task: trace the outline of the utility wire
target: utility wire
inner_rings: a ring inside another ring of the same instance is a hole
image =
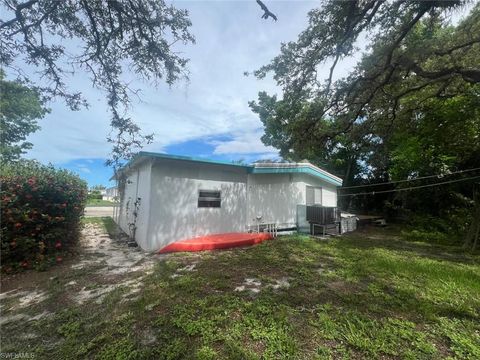
[[[431,178],[441,178],[443,177],[457,174],[470,172],[480,170],[480,168],[474,168],[472,169],[464,170],[453,172],[448,174],[440,175],[432,175],[428,176],[418,177],[414,179],[407,179],[395,181],[386,182],[370,184],[344,187],[339,188],[339,190],[357,188],[359,188],[377,186],[407,182],[411,182],[424,179]]]
[[[378,191],[366,192],[359,193],[341,194],[336,195],[339,196],[348,196],[369,195],[373,195],[377,194],[394,192],[405,191],[422,188],[432,187],[437,186],[464,181],[476,179],[480,179],[480,176],[475,176],[473,177],[459,179],[448,181],[432,184],[417,186],[412,187]]]

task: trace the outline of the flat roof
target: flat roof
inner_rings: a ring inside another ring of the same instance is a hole
[[[186,156],[161,153],[149,152],[140,151],[136,156],[144,156],[158,158],[174,160],[180,160],[194,162],[207,163],[212,164],[225,165],[249,168],[254,166],[246,164],[225,161],[206,159],[206,158]]]
[[[312,164],[308,163],[289,163],[293,166],[262,166],[263,164],[256,164],[249,172],[256,174],[292,173],[301,173],[311,175],[322,179],[336,186],[341,186],[343,182],[342,179]]]
[[[277,163],[273,162],[269,163],[262,162],[250,164],[245,164],[225,161],[213,160],[204,158],[161,153],[140,151],[139,153],[120,170],[121,171],[127,167],[133,167],[140,158],[156,158],[170,160],[176,160],[190,162],[210,164],[231,166],[244,168],[248,173],[257,174],[267,174],[302,173],[317,177],[336,186],[341,186],[343,181],[338,177],[308,162],[292,163]]]

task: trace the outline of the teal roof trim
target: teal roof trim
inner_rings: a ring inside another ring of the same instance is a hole
[[[254,165],[240,164],[224,161],[213,160],[197,157],[193,157],[178,155],[173,155],[161,153],[149,152],[141,151],[128,163],[120,170],[122,170],[131,165],[138,159],[142,157],[148,157],[173,160],[177,160],[201,163],[231,166],[243,168],[247,170],[247,172],[254,174],[264,174],[287,173],[301,173],[306,174],[320,178],[327,182],[336,186],[341,186],[342,182],[326,173],[317,170],[313,167],[307,166],[283,167],[262,167],[260,163],[258,167]]]
[[[256,167],[249,169],[249,172],[255,174],[261,174],[284,173],[301,173],[308,174],[313,176],[318,177],[336,186],[341,186],[343,183],[329,176],[310,167],[306,166],[301,166],[299,167],[288,167],[282,168]]]
[[[194,157],[178,155],[173,155],[160,153],[148,152],[144,152],[142,151],[137,154],[138,157],[145,156],[153,157],[157,158],[175,160],[181,160],[186,161],[206,163],[211,164],[224,165],[240,167],[245,168],[253,168],[253,165],[239,164],[226,161],[212,160],[198,157]]]

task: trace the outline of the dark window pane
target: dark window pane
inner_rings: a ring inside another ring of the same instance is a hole
[[[204,208],[205,207],[220,208],[221,206],[221,201],[219,200],[210,201],[206,200],[200,200],[199,198],[198,203],[198,207]]]
[[[200,190],[199,192],[198,205],[199,208],[211,207],[216,208],[220,208],[221,206],[221,192],[219,191],[207,190]]]
[[[199,198],[215,198],[219,199],[220,197],[220,191],[210,191],[200,190],[199,193]]]

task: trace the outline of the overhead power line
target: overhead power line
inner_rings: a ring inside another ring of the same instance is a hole
[[[351,196],[368,195],[372,195],[386,193],[405,191],[416,189],[431,187],[443,185],[451,183],[453,183],[465,181],[476,179],[480,179],[480,176],[475,176],[473,177],[453,180],[437,183],[417,186],[405,188],[400,188],[396,189],[386,190],[367,192],[356,193],[344,194],[339,194],[336,196]]]
[[[408,179],[393,181],[378,183],[361,185],[351,186],[339,188],[339,190],[358,188],[369,187],[385,185],[392,184],[402,183],[407,182],[411,182],[424,179],[433,178],[442,178],[446,176],[449,176],[457,174],[470,172],[480,170],[480,168],[472,168],[474,169],[470,169],[458,171],[447,174],[441,174],[418,177],[414,179]]]

